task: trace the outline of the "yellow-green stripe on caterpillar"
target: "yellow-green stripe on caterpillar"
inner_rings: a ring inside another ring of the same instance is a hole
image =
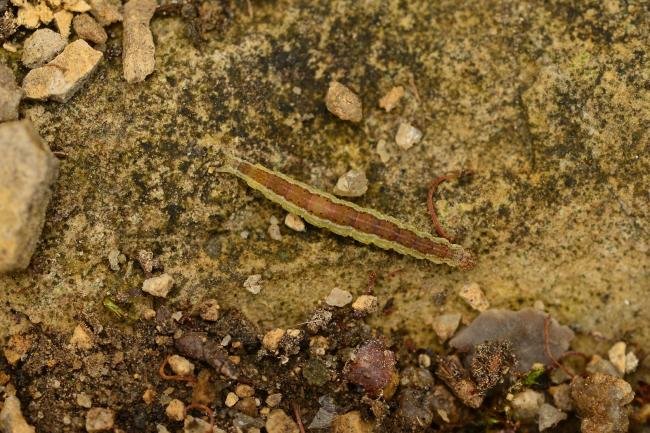
[[[287,211],[298,215],[311,224],[331,231],[337,234],[351,237],[360,242],[367,244],[373,244],[381,248],[394,251],[420,259],[425,259],[435,263],[442,263],[465,270],[471,269],[475,264],[474,256],[460,245],[451,243],[447,239],[430,235],[395,219],[371,209],[367,209],[324,192],[317,190],[310,186],[257,164],[253,164],[234,157],[228,157],[226,163],[220,170],[236,175],[247,183],[250,187],[259,191],[267,198],[283,207]]]

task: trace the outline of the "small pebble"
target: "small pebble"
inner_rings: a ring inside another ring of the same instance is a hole
[[[57,29],[63,38],[67,40],[70,35],[71,31],[72,22],[74,15],[69,11],[65,10],[61,10],[53,14],[53,18]]]
[[[292,418],[287,415],[282,409],[275,409],[269,413],[265,425],[266,431],[269,433],[300,433],[299,429],[297,425]]]
[[[255,391],[253,387],[250,386],[245,384],[238,384],[236,387],[235,392],[238,397],[243,398],[250,397],[254,396]]]
[[[399,102],[405,93],[403,86],[395,86],[388,91],[379,101],[379,106],[385,110],[386,112],[390,112]]]
[[[112,429],[114,425],[114,413],[111,409],[105,408],[91,408],[86,415],[86,422],[85,424],[87,432],[91,433],[108,431]]]
[[[56,179],[58,171],[58,161],[51,152],[48,145],[41,140],[31,122],[26,120],[18,120],[0,123],[0,148],[3,152],[0,167],[0,226],[0,273],[26,269],[36,249],[45,220],[46,210],[51,197],[51,186]]]
[[[366,193],[368,189],[368,181],[364,172],[352,169],[339,178],[333,191],[335,195],[345,197],[359,197]]]
[[[477,283],[471,283],[466,285],[460,290],[459,295],[461,298],[467,302],[469,306],[476,310],[481,312],[485,311],[489,308],[490,304],[481,288]]]
[[[233,392],[229,392],[226,397],[225,402],[224,402],[227,407],[232,407],[239,401],[239,397]]]
[[[432,324],[434,331],[441,341],[442,342],[446,341],[453,336],[457,329],[460,323],[461,314],[457,313],[450,313],[441,315],[435,317]]]
[[[150,21],[153,16],[157,6],[156,0],[130,0],[124,5],[123,14],[123,71],[124,77],[128,83],[140,82],[153,72],[155,64],[155,47],[152,33],[150,29]]]
[[[142,290],[154,296],[159,297],[166,298],[174,283],[173,277],[166,273],[159,276],[150,278],[144,281],[142,286]]]
[[[329,86],[325,100],[327,109],[342,120],[349,120],[353,122],[360,122],[362,119],[362,104],[360,99],[352,90],[340,83],[335,81],[332,81]]]
[[[281,241],[282,240],[282,236],[278,222],[277,218],[273,217],[273,221],[271,221],[267,231],[269,235],[270,238],[277,241]]]
[[[185,404],[181,401],[177,399],[172,399],[166,407],[165,412],[168,418],[174,421],[182,421],[185,416]]]
[[[67,45],[63,51],[50,62],[41,67],[33,69],[25,76],[22,85],[26,98],[42,100],[50,99],[60,102],[67,102],[83,85],[94,72],[103,57],[103,53],[90,47],[84,40],[79,39]]]
[[[282,394],[280,393],[275,393],[267,396],[265,403],[270,407],[275,407],[279,405],[282,400]]]
[[[431,358],[429,355],[425,354],[419,354],[418,357],[418,363],[420,367],[425,368],[429,368],[431,365]]]
[[[378,300],[377,296],[367,295],[361,295],[352,303],[352,309],[358,312],[366,314],[371,314],[377,312],[379,307]]]
[[[539,431],[543,431],[555,426],[556,425],[567,418],[567,414],[551,405],[544,402],[539,409],[538,424]]]
[[[263,347],[267,350],[271,352],[277,352],[280,342],[286,333],[284,329],[277,328],[267,332],[264,336],[262,342]]]
[[[19,117],[18,108],[23,96],[23,91],[17,84],[12,69],[0,62],[0,122],[17,119]]]
[[[244,288],[254,295],[259,294],[262,289],[261,281],[263,277],[259,274],[255,274],[248,276],[244,283]]]
[[[30,69],[40,67],[50,61],[62,51],[66,45],[66,39],[60,34],[47,28],[37,30],[28,37],[23,44],[22,63]]]
[[[372,423],[365,421],[359,411],[352,411],[345,414],[336,416],[332,422],[331,429],[331,433],[371,433],[373,430]]]
[[[215,299],[208,299],[203,301],[199,307],[199,314],[202,319],[206,321],[217,321],[219,317],[220,313],[220,306]]]
[[[73,333],[69,341],[70,345],[76,348],[83,350],[90,350],[93,346],[93,341],[92,337],[90,333],[84,325],[78,324],[73,331]]]
[[[120,251],[116,249],[112,249],[108,254],[108,258],[109,266],[111,270],[116,272],[120,270],[120,261],[119,259],[120,255]]]
[[[92,407],[92,401],[90,397],[88,394],[81,392],[76,395],[76,403],[81,407],[89,409]]]
[[[625,372],[626,374],[631,373],[635,371],[639,364],[639,360],[633,351],[627,353],[626,358],[626,363]]]
[[[34,433],[36,432],[35,428],[28,424],[21,411],[21,404],[19,399],[13,395],[8,395],[5,399],[2,407],[0,411],[0,428],[7,433]]]
[[[292,213],[288,213],[285,217],[284,223],[288,227],[295,231],[301,232],[305,232],[305,224],[303,220],[299,216]]]
[[[328,305],[338,307],[342,307],[348,304],[352,301],[352,294],[348,291],[340,289],[336,287],[331,290],[330,294],[326,297],[325,302]]]
[[[400,123],[398,130],[395,137],[395,141],[397,145],[401,148],[405,150],[409,149],[419,142],[422,138],[422,132],[418,129],[411,125],[407,123]]]
[[[548,391],[552,398],[553,398],[553,402],[556,407],[563,411],[569,411],[573,410],[573,406],[570,393],[570,388],[569,384],[564,383],[559,385],[549,387]]]
[[[156,393],[154,389],[149,388],[143,393],[143,397],[142,397],[145,404],[150,405],[154,400],[156,396]]]
[[[90,11],[97,21],[104,27],[116,22],[122,21],[122,16],[118,8],[107,0],[89,0],[89,3],[92,9]]]
[[[169,357],[168,362],[170,367],[175,374],[181,376],[188,376],[193,374],[195,368],[194,364],[187,359],[179,355],[173,355]]]
[[[622,341],[619,341],[610,348],[608,352],[608,356],[610,361],[622,376],[626,371],[626,343]]]
[[[544,402],[544,396],[542,393],[529,389],[523,391],[515,394],[511,402],[511,405],[514,417],[521,420],[530,420],[536,417],[540,408]]]
[[[387,140],[380,139],[377,143],[376,150],[377,153],[381,161],[381,162],[385,164],[389,162],[392,157],[392,153],[389,148],[389,144],[385,141]]]
[[[72,24],[76,34],[81,38],[96,44],[102,44],[106,43],[108,36],[104,29],[93,17],[86,13],[74,17]]]

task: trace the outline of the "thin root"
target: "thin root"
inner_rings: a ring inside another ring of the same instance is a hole
[[[205,414],[209,416],[210,422],[211,427],[214,427],[215,424],[214,413],[212,409],[205,405],[200,403],[198,403],[194,402],[185,407],[185,414],[184,418],[186,417],[189,410],[194,409],[198,409],[205,413]]]
[[[159,374],[163,379],[168,380],[176,381],[193,383],[193,384],[197,382],[196,378],[193,376],[169,375],[165,372],[165,368],[168,363],[170,356],[167,356],[163,361],[159,368]]]
[[[551,319],[550,315],[546,315],[544,322],[544,350],[545,354],[553,363],[557,367],[561,368],[569,377],[573,378],[576,376],[570,370],[563,365],[555,358],[551,352],[549,343],[549,339]]]
[[[305,429],[301,418],[299,405],[293,401],[292,406],[296,420],[297,423],[300,431],[300,433],[305,433]]]
[[[429,187],[427,198],[427,207],[433,224],[437,234],[441,237],[453,242],[453,237],[448,234],[439,222],[433,198],[439,185],[445,181],[455,179],[465,174],[470,175],[474,173],[470,170],[457,170],[438,177],[432,180]]]

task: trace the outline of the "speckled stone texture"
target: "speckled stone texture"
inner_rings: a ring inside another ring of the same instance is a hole
[[[116,248],[133,258],[140,249],[152,250],[176,281],[175,292],[166,302],[183,307],[214,297],[222,307],[239,306],[248,317],[269,328],[297,323],[336,286],[357,295],[366,289],[369,270],[379,273],[375,291],[382,305],[393,297],[394,312],[376,324],[409,332],[416,344],[434,345],[431,317],[442,312],[462,311],[466,320],[473,315],[455,294],[465,283],[478,282],[494,308],[520,308],[541,299],[555,317],[578,330],[592,330],[647,346],[650,341],[648,282],[648,120],[650,116],[648,57],[649,12],[643,1],[438,1],[312,1],[254,2],[254,18],[236,7],[232,21],[195,46],[180,18],[153,19],[152,26],[156,48],[156,70],[145,82],[127,86],[122,77],[121,62],[111,50],[88,86],[66,105],[30,105],[23,108],[50,146],[67,153],[53,207],[28,274],[0,278],[0,293],[11,308],[56,329],[72,330],[73,316],[81,310],[100,313],[103,320],[114,320],[100,306],[106,293],[123,302],[144,302],[130,296],[146,277],[137,269],[128,276],[109,269],[108,252]],[[308,226],[305,233],[283,232],[282,241],[271,241],[266,231],[270,216],[285,217],[283,211],[234,178],[214,171],[211,164],[218,148],[228,148],[244,158],[264,164],[320,188],[331,191],[339,175],[352,168],[366,171],[370,188],[358,202],[432,231],[425,205],[427,181],[448,171],[468,167],[476,173],[471,181],[444,183],[439,192],[437,204],[442,224],[479,257],[478,266],[469,272],[438,266],[360,244]],[[357,90],[365,109],[360,124],[341,121],[326,110],[323,97],[331,80],[341,81]],[[423,139],[407,152],[395,147],[394,136],[403,120],[423,131]],[[405,96],[389,114],[378,106],[378,100],[397,84],[405,87]],[[262,274],[265,291],[254,297],[242,285],[250,274]],[[395,155],[384,165],[374,149],[382,139]],[[10,322],[8,310],[2,307],[0,321]]]

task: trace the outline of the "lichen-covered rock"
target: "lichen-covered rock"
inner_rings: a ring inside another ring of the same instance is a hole
[[[25,419],[21,411],[19,398],[13,396],[8,396],[5,400],[1,411],[0,412],[0,431],[7,433],[35,433],[35,428],[29,425]]]
[[[157,5],[156,0],[130,0],[124,7],[123,25],[124,29],[123,38],[123,71],[125,80],[130,83],[140,82],[153,72],[155,64],[154,53],[155,55],[155,47],[152,34],[149,25],[151,19],[156,9]]]
[[[58,173],[58,161],[42,141],[29,121],[13,121],[0,124],[0,147],[2,154],[0,161],[0,273],[25,269],[28,265],[35,250],[45,219],[45,214],[51,195],[51,188]]]
[[[47,28],[43,28],[35,31],[25,41],[23,46],[22,63],[29,68],[36,68],[42,66],[51,60],[65,48],[66,44],[66,40],[62,35]]]
[[[18,108],[23,95],[23,91],[16,83],[13,71],[7,66],[3,64],[0,64],[0,123],[9,120],[14,120],[18,118]]]
[[[472,353],[476,346],[486,341],[509,341],[519,363],[514,367],[515,371],[522,373],[528,371],[536,361],[551,366],[553,361],[546,355],[544,345],[544,328],[547,317],[544,313],[531,308],[518,311],[495,309],[488,310],[482,313],[466,328],[458,332],[449,344],[460,351]],[[556,320],[550,319],[548,334],[548,344],[551,354],[558,359],[568,348],[574,334],[568,327],[559,325]]]
[[[73,96],[93,73],[103,56],[101,52],[90,47],[86,41],[79,39],[68,45],[59,55],[46,65],[32,70],[28,73],[23,82],[23,87],[26,97],[41,100],[50,99],[60,102],[65,102]]]
[[[627,432],[629,423],[627,405],[632,402],[634,395],[630,384],[622,379],[601,373],[596,373],[585,378],[577,376],[571,381],[571,394],[577,414],[582,418],[581,429],[582,433],[622,433]]]

